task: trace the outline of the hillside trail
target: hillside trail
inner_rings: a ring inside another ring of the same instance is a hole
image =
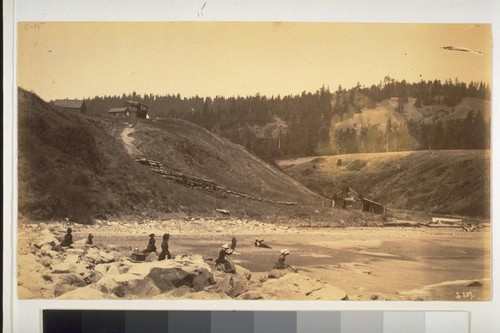
[[[142,154],[141,153],[134,143],[133,133],[135,132],[134,124],[130,124],[122,130],[121,137],[124,146],[129,155],[133,156],[137,156]]]

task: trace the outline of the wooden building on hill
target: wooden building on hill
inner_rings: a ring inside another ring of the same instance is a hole
[[[362,206],[361,210],[364,211],[371,212],[379,214],[385,214],[386,212],[386,208],[381,204],[365,198],[362,198]]]
[[[337,202],[342,203],[342,209],[349,209],[358,210],[380,214],[385,214],[386,208],[381,204],[371,200],[364,198],[351,188],[347,187],[343,190],[338,192],[335,199]]]
[[[342,208],[345,209],[356,209],[360,210],[361,208],[361,201],[362,197],[350,187],[346,187],[344,190],[340,191],[336,194],[336,199],[335,197],[336,202],[342,203]]]
[[[148,110],[148,106],[144,104],[137,102],[131,101],[125,102],[125,106],[112,108],[107,112],[114,117],[126,117],[134,115],[138,118],[142,118],[149,119]]]
[[[116,108],[112,108],[107,112],[111,115],[115,117],[125,117],[130,116],[131,112],[131,110],[127,107],[120,107]]]
[[[63,99],[61,100],[55,100],[54,102],[54,106],[59,109],[65,111],[79,112],[83,114],[87,114],[87,108],[85,102],[82,100],[75,100]]]

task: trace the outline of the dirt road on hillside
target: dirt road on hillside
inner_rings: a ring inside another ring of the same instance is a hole
[[[128,126],[124,128],[121,134],[121,138],[125,148],[127,150],[128,154],[132,156],[136,156],[141,155],[141,153],[134,143],[133,132],[134,134],[135,129],[133,124],[129,124]]]

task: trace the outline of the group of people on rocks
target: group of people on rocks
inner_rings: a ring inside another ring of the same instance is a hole
[[[229,273],[236,273],[236,269],[233,263],[226,258],[226,256],[236,253],[237,238],[233,236],[231,240],[231,245],[227,244],[223,244],[221,249],[219,252],[218,257],[215,261],[216,267],[222,271]],[[169,244],[170,234],[165,233],[162,240],[161,249],[158,260],[172,259],[172,256],[169,250]],[[283,249],[280,253],[277,263],[276,262],[273,269],[289,269],[295,272],[298,270],[285,263],[285,259],[291,252],[287,249]],[[65,247],[71,247],[73,243],[72,228],[68,228],[61,243],[57,248],[58,249]],[[145,254],[156,252],[157,248],[155,244],[155,234],[151,232],[149,241],[146,247],[141,253]],[[269,245],[265,244],[263,239],[255,238],[254,247],[271,248]],[[93,245],[93,240],[94,236],[90,232],[85,243],[88,247]]]
[[[55,246],[55,250],[61,251],[64,248],[71,248],[73,244],[72,228],[68,227],[66,233],[63,238],[63,239],[59,245]],[[94,236],[90,233],[87,238],[85,245],[90,246],[94,245],[93,244],[93,240]]]
[[[167,232],[163,235],[163,239],[161,245],[161,251],[158,259],[159,261],[167,259],[172,259],[171,253],[169,251],[169,246],[168,241],[169,243],[170,236]],[[149,235],[150,238],[147,246],[142,252],[142,253],[147,254],[152,252],[156,252],[157,249],[155,245],[155,236],[153,233]]]

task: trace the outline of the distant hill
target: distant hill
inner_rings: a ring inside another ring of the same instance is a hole
[[[360,113],[356,113],[351,117],[339,122],[336,122],[333,126],[335,130],[345,130],[349,128],[378,125],[380,129],[385,131],[389,119],[393,125],[403,126],[412,121],[417,122],[434,123],[440,121],[445,123],[451,120],[465,119],[470,112],[476,113],[479,112],[487,123],[490,121],[490,102],[482,99],[470,97],[465,97],[459,104],[454,107],[447,106],[443,104],[415,107],[416,98],[408,98],[408,102],[404,104],[403,112],[397,112],[398,102],[398,98],[394,98],[388,99],[376,104],[375,108],[364,108]]]
[[[403,209],[445,214],[456,214],[465,216],[490,217],[490,152],[481,150],[456,151],[450,150],[428,151],[341,155],[325,157],[312,157],[277,161],[278,165],[288,174],[319,193],[329,197],[349,186],[366,198],[379,202],[390,208]]]
[[[433,80],[414,82],[399,81],[386,76],[379,84],[368,87],[360,85],[347,89],[340,86],[334,91],[324,86],[315,91],[283,96],[266,96],[258,94],[251,96],[183,97],[178,94],[152,95],[124,94],[120,96],[97,96],[86,101],[89,113],[106,115],[110,109],[131,100],[149,105],[150,116],[155,119],[184,119],[243,146],[250,151],[269,162],[277,158],[318,155],[325,156],[337,154],[423,150],[432,149],[489,149],[491,101],[490,85],[483,82],[460,82],[456,80]]]
[[[19,137],[18,172],[19,210],[20,214],[33,219],[67,219],[90,224],[94,218],[127,217],[156,217],[168,214],[181,213],[185,216],[218,214],[215,209],[229,210],[231,216],[273,218],[313,213],[320,198],[280,171],[266,164],[243,148],[212,134],[200,127],[184,121],[175,119],[154,122],[146,120],[130,122],[97,116],[88,116],[56,109],[32,93],[19,89]],[[222,196],[178,182],[166,179],[145,165],[139,163],[127,151],[123,142],[123,137],[131,139],[136,154],[161,162],[168,171],[211,181],[219,186],[248,195],[255,199],[232,196]],[[291,206],[268,203],[264,200],[297,202],[298,206]]]

